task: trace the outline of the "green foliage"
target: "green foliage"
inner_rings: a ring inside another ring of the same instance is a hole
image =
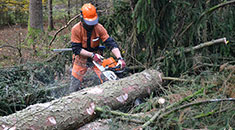
[[[22,24],[26,25],[28,17],[29,5],[29,0],[0,0],[1,5],[0,6],[0,17],[1,17],[0,21],[0,25]],[[47,0],[42,0],[43,5],[46,6],[47,2]]]
[[[158,94],[151,95],[143,103],[138,106],[133,107],[131,110],[126,113],[112,114],[110,113],[118,113],[118,111],[113,111],[105,106],[104,109],[105,111],[100,114],[104,118],[111,118],[111,121],[109,122],[110,128],[117,126],[117,124],[122,124],[121,127],[128,123],[128,125],[133,125],[131,129],[141,126],[157,113],[160,111],[158,118],[151,123],[146,129],[157,130],[180,129],[230,129],[235,127],[234,122],[235,111],[234,108],[235,106],[234,101],[224,102],[218,102],[217,103],[218,99],[223,99],[231,96],[227,95],[224,91],[223,87],[229,89],[235,81],[229,78],[229,77],[233,72],[226,70],[219,72],[219,73],[208,70],[208,71],[196,76],[183,75],[182,78],[186,79],[193,82],[173,82],[167,86],[164,86],[158,89]],[[165,99],[167,101],[163,104],[159,104],[158,100],[160,97]],[[139,123],[135,126],[135,120],[140,119],[144,123]],[[205,101],[205,100],[216,99],[212,102],[204,102],[199,104],[198,102]],[[123,119],[125,117],[131,121],[127,122],[119,119]],[[131,124],[132,120],[134,123]],[[227,82],[227,85],[224,83]],[[142,113],[143,115],[139,114]]]
[[[234,31],[235,27],[234,16],[234,9],[232,5],[228,5],[223,8],[216,8],[220,1],[209,1],[209,2],[200,0],[198,1],[183,1],[179,0],[175,1],[162,0],[160,1],[148,0],[148,3],[144,0],[134,0],[130,3],[121,0],[113,2],[113,8],[110,9],[109,14],[101,17],[101,21],[119,44],[124,51],[125,49],[125,59],[129,62],[129,66],[138,64],[138,61],[147,67],[151,67],[160,66],[166,76],[177,76],[184,72],[191,72],[197,63],[198,57],[201,57],[198,62],[202,63],[205,61],[209,64],[222,64],[219,59],[228,57],[231,58],[234,53],[232,48],[234,45]],[[201,43],[222,37],[226,37],[230,41],[230,45],[218,45],[204,48],[199,52],[191,52],[187,54],[182,53],[185,47],[192,47]],[[156,59],[159,57],[165,57],[163,63],[159,63]],[[179,56],[175,56],[176,50],[182,51]],[[212,55],[220,58],[214,59]],[[210,63],[208,62],[210,58]]]
[[[113,6],[99,14],[100,21],[120,46],[128,66],[144,65],[144,67],[160,67],[165,76],[173,76],[182,77],[196,80],[192,83],[174,83],[168,84],[164,90],[158,92],[159,96],[163,96],[168,100],[167,105],[170,105],[170,97],[175,94],[179,94],[190,91],[192,93],[205,87],[205,92],[183,103],[187,103],[193,101],[197,101],[201,99],[220,98],[225,98],[227,95],[218,90],[227,79],[229,72],[222,72],[218,73],[220,64],[229,63],[234,64],[235,28],[235,10],[234,6],[228,6],[211,11],[211,9],[222,2],[218,0],[210,1],[196,0],[198,1],[175,0],[171,1],[167,0],[162,0],[158,1],[154,0],[134,0],[130,1],[118,0],[113,0]],[[70,54],[64,54],[48,62],[29,64],[8,69],[0,69],[0,95],[1,99],[0,106],[0,115],[6,115],[26,107],[27,105],[39,102],[48,101],[46,94],[40,99],[28,103],[24,94],[35,92],[39,89],[55,82],[56,77],[64,74],[65,65],[71,58]],[[180,129],[191,128],[196,129],[208,127],[208,129],[221,129],[235,127],[233,123],[234,111],[226,110],[226,112],[219,112],[220,104],[215,103],[194,106],[189,110],[176,112],[171,114],[164,118],[155,126],[149,127],[155,129]],[[227,45],[220,44],[206,48],[204,48],[199,51],[192,51],[188,53],[184,53],[185,48],[192,47],[201,43],[215,39],[225,37],[231,42]],[[15,15],[16,10],[9,10],[0,14],[4,20],[0,24],[13,23],[19,21],[24,21],[22,16],[28,13],[19,11],[19,16]],[[30,41],[30,45],[34,45],[41,42],[46,43],[52,38],[46,34],[45,38],[37,35],[40,30],[33,30],[29,27],[29,34],[34,40]],[[134,108],[133,113],[142,112],[146,112],[155,107],[162,107],[154,105],[148,101]],[[57,38],[61,44],[68,43],[70,38],[70,33]],[[54,15],[57,20],[65,17],[66,11],[61,8],[62,12],[55,11]],[[113,118],[113,129],[120,128],[117,118]],[[55,0],[56,4],[63,4],[67,2],[66,0]],[[229,108],[235,105],[228,103],[224,105]],[[105,118],[111,115],[105,113],[101,116]],[[65,25],[61,22],[56,22],[60,26]],[[1,7],[6,7],[7,3],[3,3]],[[156,60],[160,57],[164,57],[163,60]],[[185,114],[182,121],[182,113]],[[36,40],[42,40],[37,43]],[[184,96],[189,93],[183,93]],[[218,82],[216,85],[213,81]],[[175,54],[179,51],[179,55]]]
[[[29,23],[28,29],[28,33],[27,36],[28,34],[27,40],[28,38],[28,45],[34,45],[40,42],[38,41],[41,40],[40,36],[42,36],[43,32],[41,29],[37,29],[30,27],[30,25]]]
[[[119,0],[113,2],[113,8],[109,9],[111,10],[109,11],[114,13],[105,14],[105,15],[100,14],[100,23],[102,23],[107,30],[111,35],[113,37],[121,41],[120,44],[122,47],[127,44],[125,41],[128,37],[127,33],[128,34],[130,34],[130,31],[127,29],[130,29],[132,26],[132,21],[131,17],[129,17],[131,14],[131,10],[129,6],[129,3]]]
[[[35,103],[48,101],[50,98],[48,100],[48,94],[39,92],[39,90],[43,89],[47,89],[46,88],[47,85],[55,83],[57,77],[57,80],[61,78],[62,78],[65,73],[65,64],[69,61],[68,54],[64,55],[59,55],[53,58],[52,61],[36,63],[32,64],[33,63],[28,63],[23,65],[12,67],[7,69],[5,68],[1,68],[0,71],[0,105],[1,103],[0,114],[1,116],[6,115],[13,113],[18,110],[20,110],[28,106],[28,105],[35,104]],[[34,95],[30,95],[34,93],[36,94]],[[27,96],[29,93],[30,97]],[[31,96],[35,96],[36,97],[31,97]]]

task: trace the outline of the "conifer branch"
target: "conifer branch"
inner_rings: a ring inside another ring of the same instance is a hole
[[[183,102],[187,101],[193,97],[195,97],[197,95],[201,94],[203,92],[204,88],[203,88],[199,90],[198,91],[191,95],[186,97],[178,102],[170,105],[160,110],[156,113],[155,113],[153,117],[140,127],[143,128],[145,128],[152,123],[157,119],[158,119],[159,115],[167,110],[172,108],[183,103]]]
[[[190,23],[185,29],[185,30],[182,31],[182,33],[180,33],[179,37],[180,37],[192,27],[192,25],[196,24],[194,23],[199,23],[202,19],[202,18],[208,14],[210,14],[216,10],[223,7],[228,5],[233,4],[235,3],[235,0],[230,0],[232,1],[227,1],[219,4],[202,13],[199,18],[199,19]]]
[[[235,99],[235,98],[227,98],[223,99],[212,99],[201,101],[190,103],[183,105],[168,112],[161,115],[161,117],[160,115],[158,119],[160,119],[176,111],[190,107],[195,105],[199,105],[213,102],[217,102],[228,101],[233,101],[234,103]]]
[[[130,117],[135,118],[137,118],[140,117],[133,114],[130,114],[117,111],[107,110],[104,109],[100,107],[96,106],[95,109],[95,111],[106,113],[109,113],[113,115],[119,116]]]

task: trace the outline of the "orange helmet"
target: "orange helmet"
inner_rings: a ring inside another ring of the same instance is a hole
[[[86,3],[88,4],[84,4],[81,9],[82,16],[84,21],[87,25],[96,25],[98,22],[98,17],[95,6],[94,6],[90,3]]]

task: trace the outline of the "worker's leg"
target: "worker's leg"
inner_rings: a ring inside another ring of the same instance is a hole
[[[84,76],[82,84],[82,87],[86,88],[89,87],[101,84],[100,79],[99,78],[93,70],[92,68],[88,68],[86,74]]]
[[[97,67],[93,66],[95,67],[92,68],[95,73],[96,73],[96,79],[99,79],[99,84],[101,84],[108,80]]]
[[[70,88],[69,89],[69,93],[77,91],[81,89],[82,89],[81,83],[83,80],[83,78],[87,70],[87,69],[86,65],[85,65],[81,63],[78,63],[81,61],[78,61],[74,63],[73,66],[71,78]]]
[[[81,81],[73,76],[72,74],[71,76],[71,80],[69,89],[69,93],[71,93],[77,91],[81,89]]]

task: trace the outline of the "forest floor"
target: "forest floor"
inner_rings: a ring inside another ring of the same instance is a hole
[[[34,52],[32,45],[27,44],[27,36],[28,30],[26,25],[10,25],[6,26],[0,27],[0,67],[8,67],[28,62],[41,61],[45,60],[46,59],[51,56],[52,52],[48,53],[47,53],[46,57],[45,55],[35,54],[35,50]],[[48,37],[53,37],[57,30],[61,28],[61,26],[65,25],[67,23],[64,21],[58,21],[55,23],[59,23],[60,24],[55,24],[55,29],[49,32],[47,32],[47,26],[48,25],[44,24],[44,30]],[[46,48],[48,43],[44,42],[43,44],[36,44],[37,50],[47,49],[49,48]],[[67,28],[60,32],[57,37],[71,33],[70,32],[69,28]],[[53,47],[59,47],[65,45],[69,38],[66,38],[65,43],[61,43],[61,41],[53,44]],[[56,39],[55,42],[57,41]]]
[[[190,83],[176,83],[171,85],[172,82],[166,86],[169,90],[169,95],[164,95],[167,97],[173,97],[168,100],[172,99],[176,100],[178,98],[182,99],[187,95],[191,95],[186,92],[195,90],[202,88],[207,88],[203,94],[197,97],[195,97],[196,101],[209,98],[207,99],[213,98],[212,99],[228,97],[234,98],[235,96],[234,87],[235,89],[234,80],[234,67],[229,69],[228,66],[223,66],[221,65],[219,73],[212,73],[206,76],[206,78],[202,76],[198,75],[197,77],[201,82],[196,84]],[[26,41],[27,33],[27,26],[20,26],[14,25],[16,26],[6,26],[0,28],[0,67],[9,67],[14,65],[18,65],[27,62],[33,62],[37,61],[38,62],[43,61],[53,56],[53,52],[48,53],[46,56],[41,54],[42,55],[35,55],[32,46],[28,45]],[[178,119],[187,124],[187,122],[192,120],[187,120],[186,116],[190,117],[194,112],[198,115],[203,112],[199,111],[202,109],[207,112],[214,111],[214,106],[218,107],[219,105],[212,106],[214,104],[205,106],[199,109],[197,108],[191,107],[188,113],[184,116],[185,111],[180,111],[179,115],[185,120]],[[80,130],[87,129],[106,129],[110,128],[110,119],[98,119],[80,128]],[[54,42],[52,47],[56,48],[60,48],[65,46],[69,42],[69,37],[63,37],[63,35],[67,35],[70,33],[69,28],[64,30],[59,34]],[[57,25],[55,30],[51,31],[49,34],[50,37],[53,37],[57,30],[61,28],[66,22],[61,21],[59,26]],[[223,121],[223,119],[230,119],[229,115],[224,116],[222,115],[217,117],[218,120]],[[207,121],[205,117],[198,121],[199,126],[204,124],[205,121]],[[37,49],[46,49],[47,45],[43,44],[39,44]],[[112,125],[122,126],[125,128],[132,128],[123,124],[115,124],[115,120]],[[235,105],[233,104],[227,104],[229,111]],[[208,120],[215,119],[208,116]],[[148,102],[144,103],[144,105],[149,106]],[[219,126],[216,122],[212,125]],[[207,86],[215,86],[212,89]],[[169,120],[165,120],[164,122],[171,121],[170,117]],[[231,118],[231,123],[235,120]],[[207,125],[203,128],[207,129]],[[64,82],[65,80],[69,81],[65,77]],[[234,126],[233,123],[229,125]],[[183,92],[184,96],[181,96]],[[142,111],[146,111],[143,108]],[[45,29],[47,27],[45,24]]]
[[[24,41],[27,35],[27,27],[15,26],[5,26],[0,28],[0,62],[0,66],[11,66],[18,63],[20,55],[17,49],[16,49],[21,42],[25,42]],[[28,52],[24,52],[22,56],[22,57],[26,58],[27,56],[28,58],[30,57],[30,53]]]

